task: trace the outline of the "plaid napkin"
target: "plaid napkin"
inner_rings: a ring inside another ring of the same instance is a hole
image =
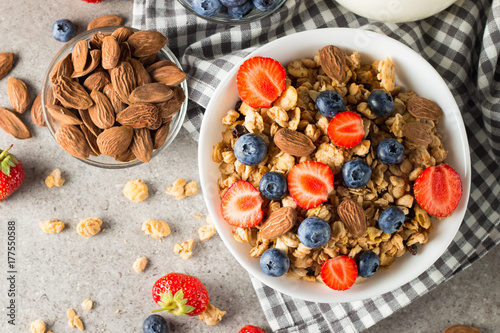
[[[240,26],[229,26],[210,23],[191,14],[175,0],[135,0],[133,25],[138,28],[159,30],[169,37],[169,46],[180,59],[188,75],[191,102],[185,127],[197,139],[204,109],[218,84],[232,67],[257,47],[277,38],[305,30],[329,27],[347,27],[371,30],[387,35],[404,43],[423,56],[442,76],[455,97],[462,114],[469,139],[472,164],[472,185],[468,209],[464,222],[454,240],[441,258],[428,270],[411,282],[391,292],[375,298],[351,303],[318,304],[294,299],[251,279],[271,328],[277,332],[360,332],[393,313],[469,266],[485,254],[500,241],[500,133],[500,0],[460,0],[436,16],[416,22],[401,24],[375,22],[355,15],[331,0],[318,0],[312,1],[290,0],[275,14],[260,21]]]

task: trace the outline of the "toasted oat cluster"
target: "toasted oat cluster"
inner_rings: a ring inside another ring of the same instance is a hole
[[[171,231],[169,226],[165,221],[148,219],[148,220],[144,221],[142,225],[142,230],[147,234],[151,235],[152,238],[161,238],[165,237],[169,235]]]
[[[196,181],[192,181],[188,183],[187,184],[185,179],[179,179],[171,186],[167,187],[166,192],[168,194],[176,197],[176,200],[181,200],[189,196],[192,196],[198,194],[199,192]]]
[[[102,221],[98,218],[89,218],[79,222],[76,229],[77,229],[78,234],[85,237],[91,237],[95,235],[101,231]]]
[[[54,219],[54,220],[40,222],[40,226],[43,232],[48,233],[57,233],[61,232],[64,228],[65,227],[65,223]]]
[[[412,91],[407,91],[396,85],[394,65],[389,58],[364,65],[358,52],[344,54],[345,62],[343,80],[333,80],[322,67],[319,53],[312,59],[305,58],[293,61],[287,65],[286,89],[270,108],[254,108],[243,102],[238,102],[221,120],[226,127],[220,142],[214,146],[212,160],[219,164],[220,177],[217,181],[221,198],[233,183],[242,180],[250,182],[257,190],[263,174],[273,171],[288,175],[293,166],[306,161],[315,161],[327,164],[334,176],[334,190],[329,193],[327,201],[312,209],[301,209],[289,193],[279,200],[263,199],[263,222],[274,212],[283,207],[290,207],[297,211],[297,223],[289,231],[274,238],[264,238],[261,229],[263,223],[253,227],[245,228],[234,227],[233,233],[235,240],[251,244],[250,256],[259,258],[267,249],[275,247],[285,252],[291,260],[287,273],[289,277],[311,281],[321,281],[320,271],[322,263],[341,254],[353,258],[361,252],[370,250],[379,256],[381,266],[388,266],[407,251],[416,254],[416,244],[425,244],[432,229],[431,217],[414,200],[412,184],[426,168],[443,163],[447,155],[437,128],[438,120],[412,115],[407,108],[409,101],[418,96]],[[346,111],[351,111],[361,116],[364,133],[362,140],[352,148],[342,148],[332,143],[328,133],[330,120],[319,112],[315,102],[319,93],[327,89],[339,93],[345,101]],[[253,166],[245,165],[236,160],[234,147],[238,137],[246,133],[254,133],[260,135],[267,145],[267,154],[263,161]],[[318,216],[331,226],[331,235],[325,246],[310,248],[301,243],[297,234],[298,226],[305,218]],[[283,128],[302,133],[312,141],[314,148],[311,153],[301,157],[289,155],[276,145],[275,134]],[[350,199],[360,205],[366,216],[367,225],[361,236],[355,237],[341,220],[336,208],[346,199]],[[344,183],[341,173],[344,164],[356,158],[365,161],[371,170],[371,177],[366,185],[360,188],[350,188]],[[381,141],[388,138],[396,139],[405,147],[404,156],[401,162],[389,165],[381,162],[377,156],[377,147]],[[404,226],[392,234],[384,233],[378,226],[379,215],[390,206],[396,206],[402,209],[405,215]],[[395,110],[387,116],[378,116],[370,109],[368,98],[373,90],[383,90],[391,95]],[[426,138],[416,134],[420,129],[426,129]]]
[[[128,181],[123,190],[123,193],[128,200],[135,202],[141,202],[147,198],[148,196],[148,188],[146,184],[140,179]]]
[[[222,319],[222,318],[226,313],[226,311],[223,311],[217,308],[211,304],[209,304],[205,310],[204,312],[199,315],[200,320],[204,322],[209,326],[217,325]]]

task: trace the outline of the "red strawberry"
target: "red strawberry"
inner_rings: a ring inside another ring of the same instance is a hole
[[[223,196],[221,200],[221,210],[223,217],[229,224],[238,227],[245,228],[258,225],[261,221],[263,217],[262,205],[263,201],[259,191],[250,183],[247,181],[237,181],[231,185],[231,186]]]
[[[258,327],[251,325],[247,325],[240,329],[241,330],[237,333],[266,333],[266,331]]]
[[[244,62],[240,67],[237,74],[237,87],[239,95],[242,101],[254,108],[263,108],[271,107],[273,102],[277,99],[286,88],[286,70],[279,62],[271,58],[259,57],[252,57]]]
[[[334,258],[330,259],[323,263],[321,270],[321,277],[324,283],[329,287],[335,290],[340,291],[346,290],[350,288],[354,283],[356,279],[358,273],[357,266],[354,260],[350,257],[341,255]]]
[[[347,111],[336,114],[332,119],[328,127],[328,134],[333,144],[334,144],[341,148],[351,148],[357,145],[362,139],[365,133],[361,116],[354,112],[350,111]]]
[[[440,217],[445,217],[455,210],[462,196],[462,183],[459,175],[451,166],[444,164],[426,168],[415,181],[413,188],[416,201],[426,212],[433,216]]]
[[[13,145],[4,150],[0,150],[0,203],[7,198],[20,187],[24,180],[25,176],[25,172],[23,164],[13,155],[8,152]]]
[[[313,161],[307,161],[295,165],[290,171],[288,175],[288,189],[293,199],[301,208],[308,209],[314,208],[318,206],[323,202],[327,200],[328,195],[334,188],[334,183],[333,174],[329,167],[324,163]]]
[[[202,313],[206,308],[209,303],[209,296],[206,288],[198,278],[186,274],[178,273],[169,273],[155,282],[152,291],[153,300],[162,308],[152,311],[153,313],[162,311],[166,311],[177,316],[196,316]]]
[[[103,1],[104,0],[81,0],[88,3],[99,3]]]

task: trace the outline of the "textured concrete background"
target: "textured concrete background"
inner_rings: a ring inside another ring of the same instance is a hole
[[[167,315],[172,332],[236,332],[245,324],[268,326],[245,271],[231,256],[218,236],[204,243],[196,241],[193,256],[186,262],[173,253],[174,244],[190,238],[197,239],[197,229],[203,225],[206,211],[201,194],[178,202],[164,193],[165,188],[179,178],[198,181],[196,144],[183,129],[172,146],[149,164],[122,170],[103,170],[88,166],[72,158],[57,145],[46,128],[36,128],[27,111],[22,117],[34,133],[34,139],[18,141],[0,131],[0,148],[14,142],[13,152],[24,162],[27,174],[25,182],[18,192],[0,205],[0,300],[2,309],[7,307],[6,286],[6,221],[17,221],[17,327],[8,326],[4,310],[0,316],[0,331],[5,332],[28,332],[30,323],[37,318],[43,319],[54,333],[74,331],[67,328],[66,310],[73,307],[82,318],[88,332],[139,332],[144,319],[155,306],[150,296],[150,290],[155,280],[167,272],[178,271],[196,275],[206,284],[211,296],[211,303],[227,312],[222,322],[214,327],[208,327],[196,318],[179,318]],[[90,20],[98,16],[111,13],[122,15],[127,25],[131,23],[132,1],[108,0],[95,6],[76,0],[0,0],[0,51],[16,53],[15,66],[9,75],[26,81],[33,99],[38,94],[46,68],[62,45],[51,37],[51,26],[56,19],[68,18],[77,24],[81,33]],[[496,248],[474,266],[397,313],[369,329],[369,333],[394,332],[440,332],[452,324],[472,324],[489,333],[500,332],[500,290],[499,285],[500,265],[500,248]],[[121,192],[126,181],[142,178],[149,186],[150,196],[145,202],[137,204],[126,200]],[[143,234],[139,226],[148,218],[167,220],[173,233],[162,241],[155,240]],[[104,222],[105,231],[87,240],[75,233],[75,228],[80,219],[99,216]],[[43,234],[38,225],[39,221],[59,219],[67,223],[67,228],[59,234]],[[43,180],[55,168],[60,168],[66,180],[64,187],[48,189]],[[151,259],[147,269],[139,275],[132,270],[133,261],[141,255]],[[0,106],[11,107],[7,95],[7,77],[0,81]],[[81,302],[88,297],[96,302],[94,309],[86,313],[81,308]],[[192,214],[203,214],[203,220],[194,218]]]

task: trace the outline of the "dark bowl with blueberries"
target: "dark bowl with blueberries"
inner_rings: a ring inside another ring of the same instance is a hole
[[[259,20],[272,14],[278,10],[287,0],[179,0],[177,1],[194,14],[202,18],[215,23],[222,23],[234,25],[248,23]]]

